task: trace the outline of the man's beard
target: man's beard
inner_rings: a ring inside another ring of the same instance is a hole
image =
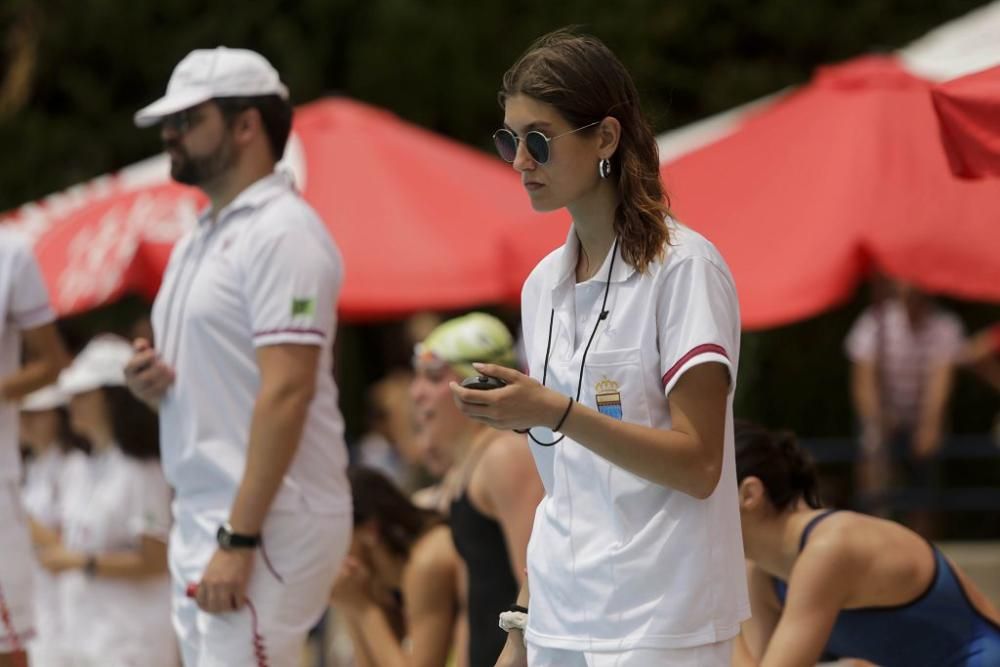
[[[179,183],[195,186],[202,186],[215,180],[235,163],[236,156],[230,141],[225,141],[212,154],[202,157],[193,158],[178,144],[167,145],[177,151],[171,159],[171,177]]]

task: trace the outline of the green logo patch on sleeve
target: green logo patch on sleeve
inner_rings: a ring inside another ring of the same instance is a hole
[[[315,314],[315,298],[293,298],[292,302],[291,313],[293,317],[298,316],[311,316]]]

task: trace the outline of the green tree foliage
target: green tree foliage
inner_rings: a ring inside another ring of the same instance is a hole
[[[139,132],[130,125],[132,112],[161,93],[173,65],[190,49],[221,44],[254,48],[272,58],[300,103],[328,94],[344,94],[385,107],[427,127],[484,148],[500,116],[494,97],[502,72],[536,36],[563,25],[576,24],[602,37],[617,51],[635,75],[656,128],[660,131],[806,80],[814,66],[874,50],[896,48],[934,26],[981,4],[980,0],[812,0],[643,0],[543,2],[518,0],[258,0],[241,3],[170,0],[148,3],[113,0],[4,0],[0,5],[0,87],[0,137],[6,158],[0,165],[0,211],[145,157],[159,149],[155,132]]]

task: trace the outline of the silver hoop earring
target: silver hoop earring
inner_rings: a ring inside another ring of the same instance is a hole
[[[603,158],[598,162],[598,171],[600,179],[605,179],[609,177],[611,173],[611,165],[610,160]]]

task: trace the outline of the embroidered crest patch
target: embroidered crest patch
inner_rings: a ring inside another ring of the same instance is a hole
[[[596,402],[599,412],[619,420],[623,420],[623,414],[620,390],[620,385],[616,382],[605,377],[595,385]]]

